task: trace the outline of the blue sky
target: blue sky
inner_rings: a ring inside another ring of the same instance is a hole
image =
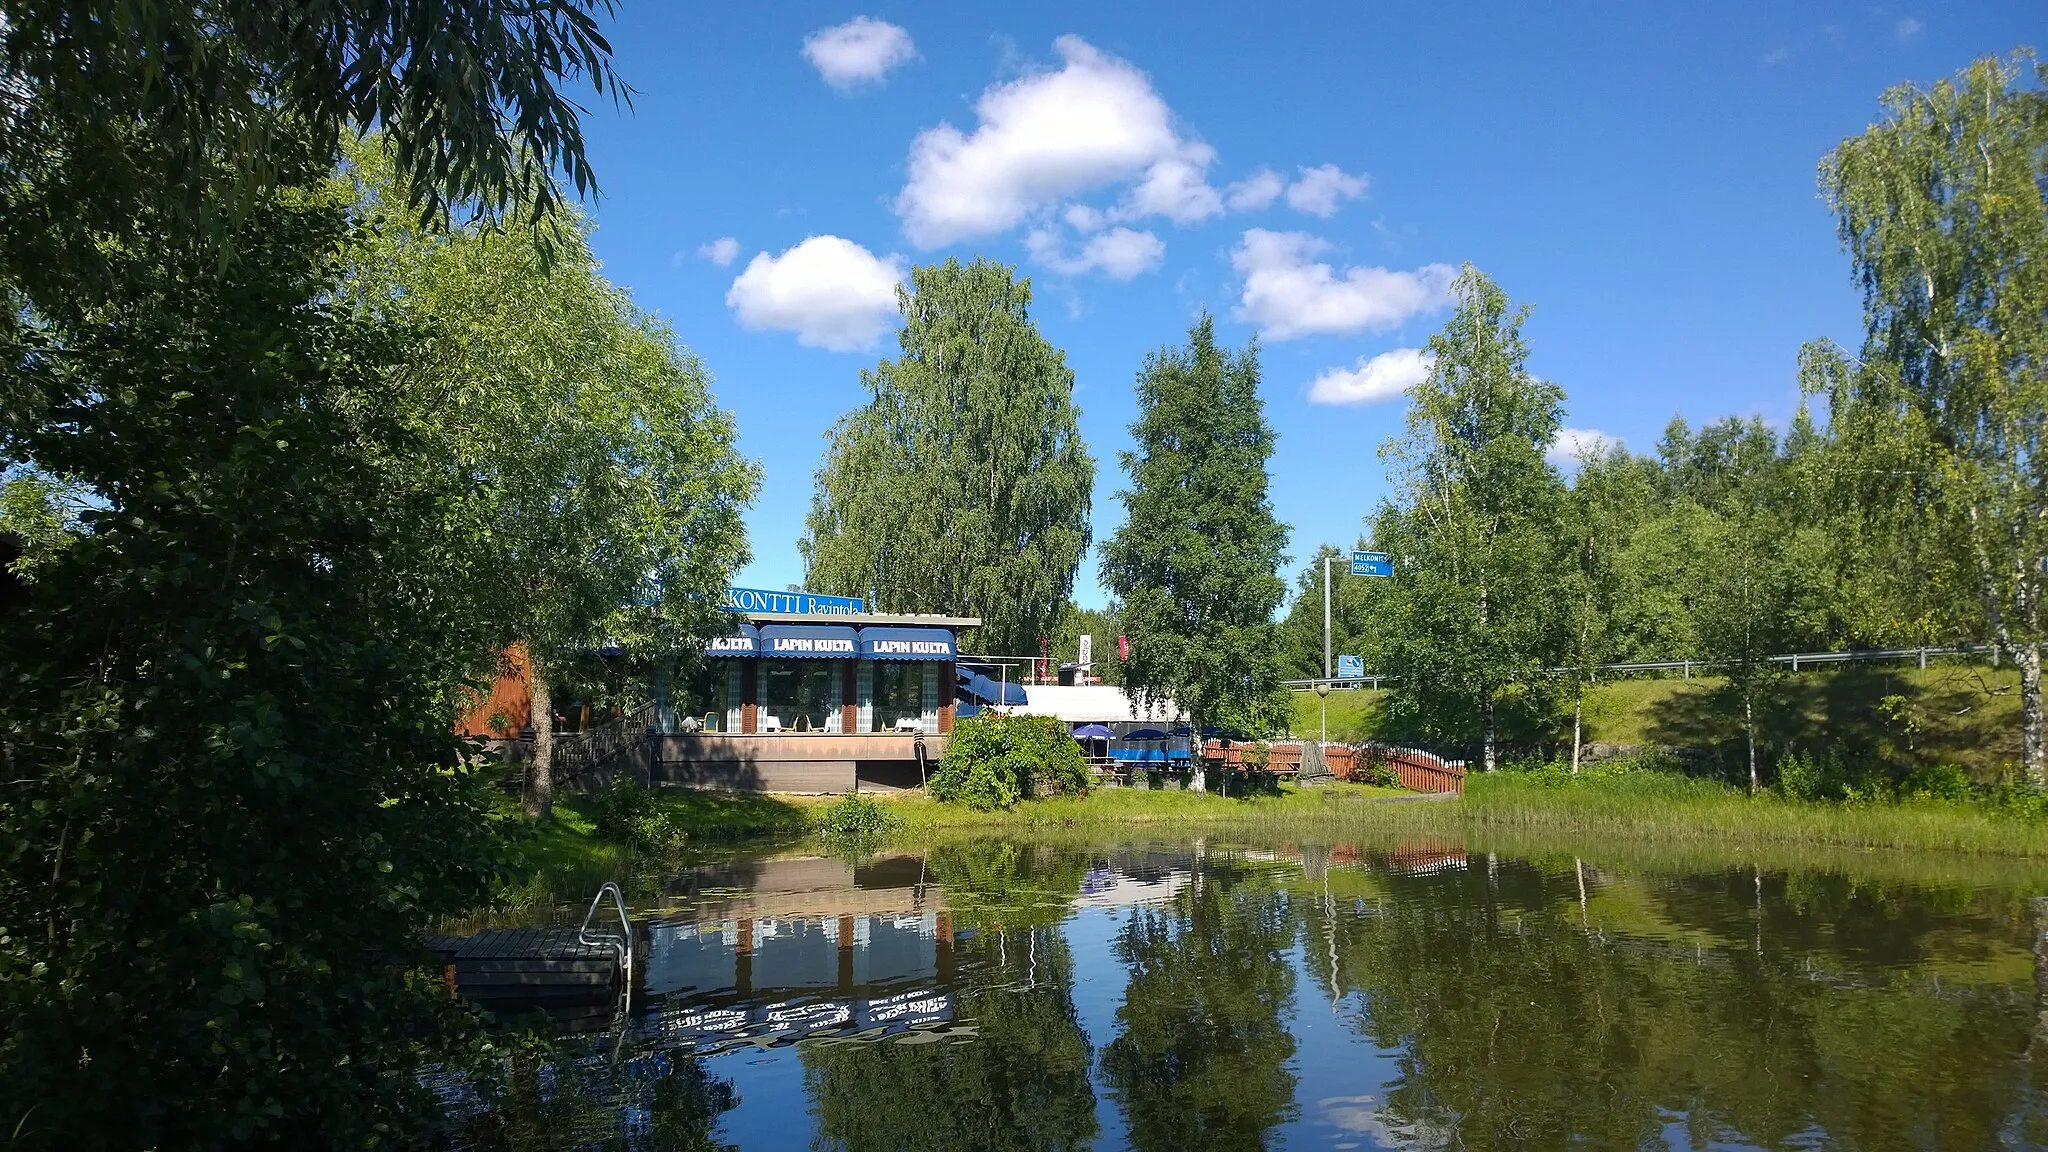
[[[1911,5],[1170,5],[1166,4],[718,5],[627,2],[610,30],[619,70],[637,92],[630,110],[595,105],[584,124],[602,188],[595,243],[609,275],[667,321],[708,367],[766,481],[747,522],[755,558],[740,582],[777,589],[802,579],[798,541],[828,429],[863,397],[858,371],[895,351],[891,284],[911,263],[986,254],[1032,277],[1039,325],[1076,373],[1082,432],[1099,464],[1093,520],[1098,541],[1117,529],[1135,375],[1147,351],[1179,340],[1204,309],[1229,343],[1262,339],[1266,414],[1279,436],[1271,492],[1297,567],[1319,542],[1351,543],[1389,486],[1376,449],[1402,426],[1401,385],[1425,366],[1415,351],[1443,321],[1448,271],[1469,260],[1530,307],[1531,370],[1566,389],[1568,426],[1648,450],[1673,414],[1696,423],[1735,412],[1784,421],[1796,407],[1795,350],[1813,336],[1858,342],[1859,300],[1814,179],[1820,155],[1870,122],[1887,85],[1932,80],[2048,32],[2038,3]],[[1103,603],[1092,554],[1077,581],[1082,605]]]

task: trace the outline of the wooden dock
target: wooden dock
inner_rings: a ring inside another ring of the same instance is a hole
[[[575,928],[498,929],[467,937],[430,937],[427,943],[441,957],[455,990],[464,998],[481,1002],[514,1000],[535,1003],[568,1003],[607,1000],[617,994],[620,968],[617,954],[607,946],[582,944]]]

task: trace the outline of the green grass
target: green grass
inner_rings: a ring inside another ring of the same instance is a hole
[[[1951,763],[1964,767],[1978,782],[1995,782],[2019,757],[2017,674],[1974,663],[1938,663],[1924,670],[1908,665],[1829,665],[1781,676],[1770,685],[1758,725],[1767,768],[1784,749],[1837,750],[1850,757],[1868,756],[1903,765]],[[1624,745],[1655,745],[1717,750],[1731,767],[1742,757],[1739,706],[1725,693],[1725,681],[1717,677],[1612,679],[1589,687],[1584,705],[1585,740]],[[1388,690],[1333,691],[1328,700],[1330,739],[1355,742],[1380,737]],[[1318,697],[1302,690],[1293,694],[1293,734],[1313,738],[1319,731]],[[1565,714],[1552,735],[1560,743],[1570,740],[1570,716]]]

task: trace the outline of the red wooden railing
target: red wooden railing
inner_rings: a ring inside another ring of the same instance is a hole
[[[1354,746],[1333,744],[1324,746],[1324,756],[1331,771],[1339,780],[1351,780],[1372,764],[1382,764],[1392,769],[1403,788],[1428,793],[1463,793],[1466,773],[1461,763],[1449,762],[1423,750],[1402,747],[1371,745]],[[1207,766],[1232,771],[1245,771],[1244,754],[1247,745],[1224,746],[1216,740],[1204,743],[1200,755]],[[1301,744],[1271,744],[1265,771],[1282,776],[1298,773],[1304,749]]]

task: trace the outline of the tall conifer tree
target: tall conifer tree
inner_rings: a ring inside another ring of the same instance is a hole
[[[1121,456],[1133,486],[1121,495],[1128,521],[1103,550],[1102,580],[1122,604],[1121,623],[1132,644],[1123,682],[1139,698],[1171,697],[1198,722],[1265,728],[1275,723],[1281,709],[1278,630],[1272,618],[1287,589],[1279,574],[1286,529],[1274,517],[1268,494],[1268,465],[1275,443],[1258,395],[1259,363],[1256,343],[1236,353],[1217,347],[1208,315],[1192,327],[1186,347],[1154,352],[1138,378],[1141,419],[1131,428],[1138,448]]]

